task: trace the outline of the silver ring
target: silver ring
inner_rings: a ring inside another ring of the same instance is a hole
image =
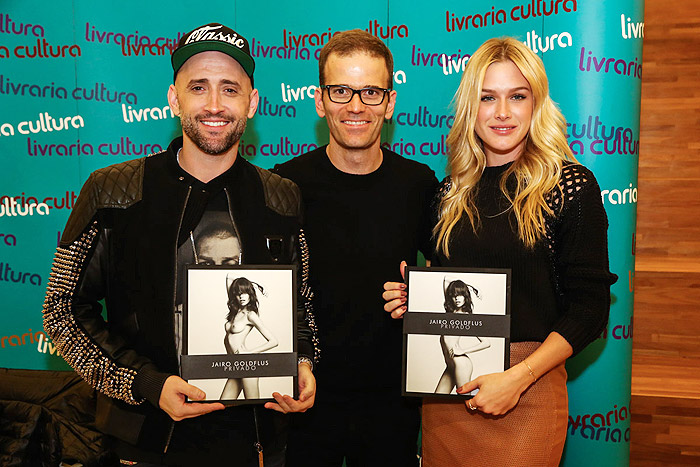
[[[473,411],[477,409],[477,407],[472,405],[472,403],[471,399],[467,401],[467,405],[469,409]]]

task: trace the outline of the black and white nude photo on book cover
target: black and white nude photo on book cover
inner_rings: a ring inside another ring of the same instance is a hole
[[[249,403],[262,403],[273,400],[272,392],[296,395],[297,358],[296,353],[296,275],[294,266],[210,266],[192,265],[187,267],[185,308],[184,313],[184,343],[181,363],[183,379],[205,391],[208,401],[219,401],[230,404]]]
[[[402,391],[404,395],[427,396],[431,395],[465,397],[456,393],[456,388],[484,374],[504,371],[509,365],[510,315],[510,269],[444,268],[407,268],[408,296],[407,311],[404,317],[404,337],[403,384]]]

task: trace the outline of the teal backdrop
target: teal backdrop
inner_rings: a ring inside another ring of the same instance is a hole
[[[249,38],[257,64],[255,79],[261,98],[260,108],[242,138],[241,153],[254,163],[267,168],[328,142],[327,127],[315,113],[312,96],[318,82],[317,59],[320,48],[334,32],[359,27],[385,40],[395,56],[394,86],[398,93],[396,114],[383,128],[383,142],[397,152],[430,165],[440,178],[445,175],[445,137],[452,123],[451,100],[469,55],[487,38],[508,35],[520,38],[543,59],[550,79],[552,95],[569,122],[569,143],[577,158],[596,173],[609,221],[611,270],[620,277],[612,289],[610,324],[597,341],[568,363],[570,399],[568,438],[562,465],[619,466],[629,464],[630,386],[640,97],[644,0],[584,0],[432,1],[358,1],[351,4],[312,4],[266,0],[210,1],[203,5],[177,0],[165,2],[57,0],[50,3],[8,0],[0,3],[0,227],[0,367],[38,369],[67,369],[43,331],[41,309],[54,249],[80,188],[91,170],[158,151],[180,133],[179,122],[167,109],[166,90],[172,79],[169,56],[180,35],[202,24],[218,20]]]

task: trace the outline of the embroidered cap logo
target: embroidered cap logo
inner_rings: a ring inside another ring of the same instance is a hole
[[[179,70],[189,58],[201,52],[216,51],[229,55],[241,65],[250,79],[253,87],[253,75],[255,68],[255,61],[249,50],[249,44],[245,37],[233,30],[220,23],[210,23],[198,27],[183,35],[171,57],[174,74],[173,79],[175,79]]]
[[[223,26],[219,25],[217,26],[204,26],[192,32],[184,43],[188,44],[201,41],[220,41],[227,42],[241,49],[244,47],[245,41],[236,34],[225,34],[218,30]]]

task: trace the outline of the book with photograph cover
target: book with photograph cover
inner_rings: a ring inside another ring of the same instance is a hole
[[[476,393],[461,395],[456,393],[456,388],[482,375],[503,371],[509,367],[510,319],[510,269],[458,268],[415,268],[407,268],[406,275],[408,289],[407,310],[404,315],[403,378],[402,394],[410,396],[452,396],[464,398],[473,397]]]
[[[292,266],[214,266],[188,265],[186,271],[186,292],[183,327],[183,354],[181,358],[181,377],[206,393],[206,401],[219,401],[226,404],[261,403],[273,400],[272,392],[297,396],[296,287],[296,268]]]

